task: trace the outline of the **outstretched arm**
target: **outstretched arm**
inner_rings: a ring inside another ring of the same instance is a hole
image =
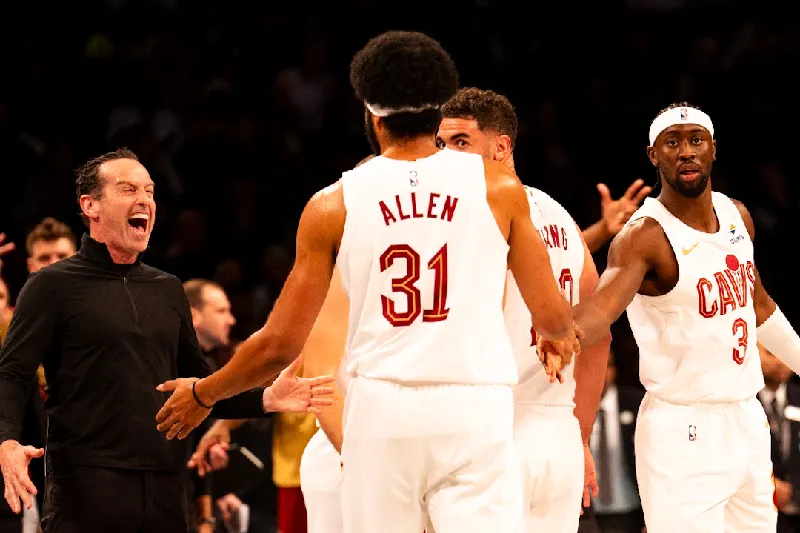
[[[265,325],[239,346],[231,360],[222,368],[210,376],[199,381],[196,386],[197,395],[204,404],[210,405],[241,392],[260,385],[273,379],[299,355],[314,324],[328,292],[335,261],[335,256],[344,226],[345,212],[341,186],[337,183],[317,193],[307,204],[301,217],[297,231],[296,258],[292,269]]]
[[[753,303],[756,316],[757,332],[757,340],[765,348],[771,352],[793,370],[796,374],[800,374],[800,338],[788,320],[763,286],[758,270],[754,265],[753,269],[754,281]],[[742,217],[751,239],[755,240],[755,230],[753,221],[749,212],[741,202],[734,201]]]
[[[596,252],[618,233],[631,216],[638,208],[641,203],[653,189],[649,186],[645,186],[643,180],[637,179],[631,184],[622,197],[613,201],[608,185],[601,183],[596,186],[601,197],[601,206],[602,216],[600,220],[582,232],[582,236],[591,252]]]
[[[624,228],[612,241],[608,255],[607,267],[600,277],[595,294],[591,297],[580,302],[574,309],[574,319],[585,334],[580,343],[584,347],[590,347],[599,342],[610,334],[610,327],[619,317],[636,295],[652,265],[651,251],[656,233],[662,230],[652,219],[643,218]]]
[[[611,340],[610,333],[599,342],[584,350],[575,360],[574,377],[576,382],[575,401],[575,416],[579,420],[583,442],[587,446],[592,431],[595,418],[601,397],[608,362]],[[584,265],[580,280],[580,301],[586,300],[594,294],[599,278],[596,267],[586,242],[583,242],[584,248]]]

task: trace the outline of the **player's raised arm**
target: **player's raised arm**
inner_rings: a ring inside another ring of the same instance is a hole
[[[239,346],[231,360],[220,370],[196,384],[197,395],[207,405],[265,383],[273,378],[300,354],[327,295],[334,266],[336,252],[344,227],[345,211],[341,185],[337,183],[317,193],[307,204],[301,217],[297,233],[295,261],[281,292],[265,325]]]
[[[531,313],[533,325],[538,334],[547,339],[561,339],[570,334],[573,323],[569,304],[560,291],[552,273],[552,269],[547,250],[538,232],[531,221],[530,209],[524,188],[513,170],[499,163],[486,160],[487,190],[489,202],[499,223],[507,225],[501,230],[507,230],[509,249],[508,264],[527,306]]]
[[[584,347],[592,346],[608,335],[611,324],[617,320],[631,302],[655,264],[659,254],[672,253],[658,223],[649,218],[642,218],[625,227],[612,241],[609,250],[606,269],[600,277],[594,296],[580,302],[574,309],[574,319],[585,334],[580,343]]]

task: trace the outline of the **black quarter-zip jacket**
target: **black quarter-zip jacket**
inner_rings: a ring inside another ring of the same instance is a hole
[[[185,466],[186,451],[179,440],[168,441],[156,428],[155,416],[170,394],[156,391],[157,384],[178,377],[205,377],[211,372],[197,341],[187,298],[180,279],[138,261],[132,265],[114,264],[105,245],[83,235],[80,252],[30,276],[19,295],[0,356],[0,442],[9,439],[19,440],[25,400],[39,364],[43,363],[48,384],[47,413],[47,445],[48,463],[178,472]],[[265,416],[262,405],[262,389],[255,389],[216,404],[211,415],[217,418],[252,418]]]

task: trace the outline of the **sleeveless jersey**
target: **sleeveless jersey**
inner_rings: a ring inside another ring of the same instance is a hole
[[[658,200],[648,198],[630,220],[648,217],[658,222],[669,240],[678,263],[678,282],[667,295],[653,297],[637,294],[627,309],[628,319],[640,352],[640,380],[648,391],[665,400],[677,403],[738,401],[753,397],[764,385],[756,341],[756,320],[753,302],[755,275],[752,242],[736,205],[723,194],[714,191],[712,201],[719,223],[719,231],[711,235],[690,228],[668,211]]]
[[[417,161],[400,161],[379,156],[342,175],[342,185],[347,215],[337,262],[350,303],[349,329],[345,355],[348,374],[408,384],[515,384],[517,377],[513,356],[503,320],[502,302],[507,266],[508,247],[488,203],[483,159],[477,155],[445,150]]]
[[[514,388],[515,402],[565,406],[574,406],[575,381],[573,375],[574,362],[564,369],[564,383],[551,384],[538,357],[532,327],[532,317],[509,270],[507,292],[504,312],[506,325],[516,359],[520,382]],[[538,189],[527,187],[532,221],[539,231],[548,250],[554,276],[573,306],[579,302],[579,281],[583,270],[585,257],[582,237],[573,219],[561,205],[551,197]]]

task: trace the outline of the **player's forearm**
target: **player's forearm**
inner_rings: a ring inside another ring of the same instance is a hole
[[[574,372],[574,378],[576,382],[575,401],[575,415],[579,422],[583,443],[587,444],[592,431],[595,418],[601,397],[607,368],[611,341],[611,336],[609,335],[597,343],[583,351],[576,357]]]
[[[579,303],[574,309],[573,314],[574,320],[584,333],[584,337],[580,339],[581,350],[590,348],[610,335],[610,327],[613,321],[604,310],[590,300]]]
[[[209,519],[213,518],[213,510],[212,499],[211,495],[204,495],[197,498],[196,502],[199,519]]]
[[[333,405],[322,408],[317,416],[320,426],[338,453],[341,453],[341,449],[343,438],[343,428],[342,423],[344,399],[336,388],[333,395]]]
[[[301,347],[288,346],[279,335],[274,335],[267,332],[266,328],[262,328],[239,346],[230,361],[222,368],[206,378],[201,379],[196,386],[196,391],[201,400],[207,405],[211,405],[217,402],[271,381],[299,355]]]
[[[759,343],[782,361],[797,374],[800,374],[800,338],[792,326],[779,308],[776,305],[773,312],[762,324],[757,327],[757,338]]]
[[[591,253],[594,253],[604,246],[613,236],[609,231],[604,221],[602,219],[582,231],[582,236],[586,243]]]

